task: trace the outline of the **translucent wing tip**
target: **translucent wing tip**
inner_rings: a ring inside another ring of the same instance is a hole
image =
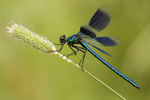
[[[103,5],[99,8],[99,12],[100,10],[106,14],[111,17],[112,15],[112,8],[108,5]]]

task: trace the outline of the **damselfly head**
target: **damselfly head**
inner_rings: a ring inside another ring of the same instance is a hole
[[[62,35],[59,40],[61,44],[62,43],[65,42],[65,35]]]

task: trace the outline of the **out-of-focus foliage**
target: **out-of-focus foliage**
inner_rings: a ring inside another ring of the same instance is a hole
[[[112,18],[109,25],[102,31],[97,36],[113,36],[119,38],[121,42],[118,46],[112,47],[99,47],[114,56],[114,58],[109,57],[95,50],[100,56],[121,72],[130,78],[134,81],[141,87],[140,91],[135,88],[118,76],[99,61],[94,57],[91,54],[87,53],[84,64],[84,68],[102,80],[122,95],[127,99],[132,100],[150,100],[149,92],[150,94],[150,52],[149,54],[150,48],[150,38],[150,15],[149,11],[150,7],[150,0],[124,0],[126,1],[118,0],[51,0],[1,0],[0,3],[0,100],[77,100],[75,99],[82,100],[101,100],[116,100],[121,99],[113,93],[83,72],[75,68],[70,64],[66,62],[54,55],[48,55],[31,48],[31,47],[8,37],[5,33],[6,33],[6,28],[12,20],[17,23],[20,23],[29,29],[46,37],[51,41],[55,43],[59,43],[59,37],[64,34],[68,36],[75,34],[79,31],[80,26],[86,24],[90,19],[97,9],[102,5],[106,4],[112,6]],[[69,58],[78,63],[82,57],[82,53],[78,53],[78,56],[72,56]],[[66,54],[71,53],[71,51],[66,45],[61,53]],[[59,46],[56,47],[59,49]]]

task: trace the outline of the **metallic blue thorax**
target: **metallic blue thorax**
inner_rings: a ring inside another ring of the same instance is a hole
[[[77,39],[76,35],[73,35],[68,38],[66,38],[67,40],[67,42],[74,42],[78,41],[78,37]]]

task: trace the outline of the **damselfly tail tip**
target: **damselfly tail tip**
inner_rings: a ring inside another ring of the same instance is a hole
[[[135,87],[138,89],[140,89],[140,87],[138,86]]]

